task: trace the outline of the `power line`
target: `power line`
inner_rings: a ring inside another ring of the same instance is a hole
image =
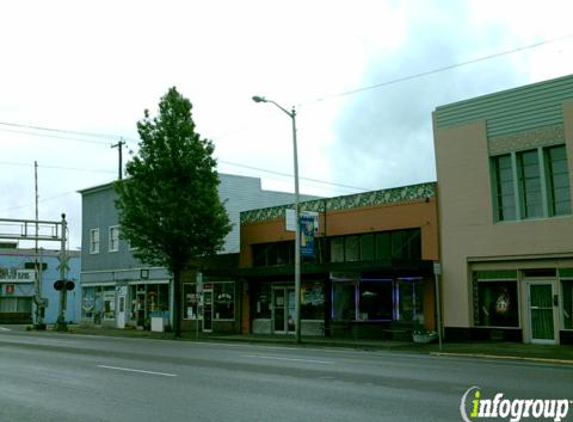
[[[39,202],[45,202],[60,198],[77,192],[75,189],[74,191],[70,191],[53,196],[48,198],[40,199]],[[2,213],[10,211],[29,207],[34,206],[34,203],[27,203],[29,204],[20,205],[0,210],[0,213]]]
[[[238,167],[243,168],[259,171],[266,173],[273,174],[286,177],[294,177],[293,174],[284,173],[252,166],[240,164],[222,160],[218,160],[220,163]],[[299,177],[299,179],[319,183],[334,186],[362,191],[368,191],[369,189],[361,187],[357,187],[333,182],[329,182],[317,179],[310,178],[304,177]]]
[[[62,129],[51,128],[31,125],[20,124],[16,123],[4,122],[0,122],[0,125],[30,129],[44,131],[64,133],[85,136],[103,138],[120,138],[121,136],[116,135],[106,134],[91,132],[78,131]]]
[[[554,43],[568,39],[573,38],[573,34],[569,34],[564,36],[542,41],[528,45],[519,47],[470,60],[446,66],[415,74],[406,76],[391,80],[360,88],[318,98],[299,103],[298,106],[319,102],[356,94],[411,80],[423,77],[480,62],[531,49]]]
[[[101,145],[105,145],[108,146],[110,142],[92,140],[67,137],[42,133],[39,133],[24,131],[15,130],[0,128],[0,131],[5,132],[35,136],[46,137],[65,140]]]
[[[114,173],[114,171],[108,170],[98,169],[80,168],[68,167],[58,166],[42,165],[38,165],[39,168],[50,169],[63,170],[68,171],[89,172]],[[13,162],[9,162],[1,161],[0,165],[12,166],[27,167],[34,167],[34,165],[29,163]]]

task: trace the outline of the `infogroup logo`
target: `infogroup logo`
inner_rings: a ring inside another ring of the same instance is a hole
[[[477,386],[473,386],[466,391],[462,397],[460,405],[460,411],[462,418],[465,422],[472,422],[484,418],[492,418],[509,419],[510,422],[519,422],[523,419],[539,419],[552,420],[555,422],[560,422],[566,417],[569,411],[570,405],[573,405],[573,401],[569,399],[510,399],[504,398],[504,394],[499,392],[493,395],[493,398],[483,398],[481,389]]]

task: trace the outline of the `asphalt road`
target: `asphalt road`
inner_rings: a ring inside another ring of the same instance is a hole
[[[573,398],[573,366],[415,355],[319,348],[273,346],[212,342],[182,342],[46,333],[0,331],[0,422],[51,421],[63,422],[118,421],[124,422],[231,421],[298,421],[460,421],[460,400],[471,386],[479,386],[485,397],[501,392],[508,398]],[[565,420],[573,420],[573,404],[568,416]]]

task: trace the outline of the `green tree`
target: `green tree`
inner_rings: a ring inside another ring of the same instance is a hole
[[[127,178],[114,184],[117,194],[116,206],[118,210],[122,236],[135,248],[134,255],[144,263],[166,267],[172,275],[173,291],[173,330],[175,338],[181,334],[181,274],[191,260],[204,258],[214,254],[222,249],[224,238],[232,228],[226,210],[219,197],[217,188],[220,182],[216,168],[216,161],[213,157],[214,145],[210,140],[202,139],[196,131],[191,112],[193,104],[173,87],[160,99],[158,116],[151,118],[148,109],[144,114],[144,118],[137,123],[140,138],[139,151],[126,165]]]

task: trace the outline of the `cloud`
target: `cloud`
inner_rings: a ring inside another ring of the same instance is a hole
[[[401,82],[346,97],[335,122],[335,139],[330,157],[338,173],[345,176],[348,183],[378,189],[436,180],[434,160],[431,113],[437,106],[520,85],[528,82],[528,76],[513,64],[512,57],[507,56]],[[516,38],[496,23],[483,22],[471,24],[456,17],[472,15],[462,2],[446,13],[423,7],[404,17],[410,24],[399,47],[381,55],[374,55],[364,68],[362,86],[370,86],[471,60],[497,52]]]

